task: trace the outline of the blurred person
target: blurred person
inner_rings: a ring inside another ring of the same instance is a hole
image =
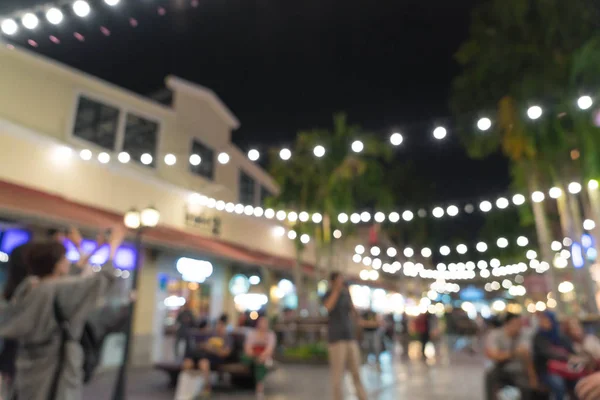
[[[577,400],[596,400],[600,399],[600,371],[582,379],[577,383],[575,391],[577,396]]]
[[[425,352],[427,343],[431,341],[432,326],[430,317],[429,313],[426,312],[419,315],[415,320],[415,330],[419,337],[419,340],[422,346],[422,353],[423,361],[427,359]]]
[[[84,356],[79,339],[82,335],[86,319],[116,278],[112,264],[115,253],[124,238],[125,231],[120,229],[115,231],[110,239],[110,260],[100,272],[86,277],[65,277],[71,267],[66,257],[66,250],[63,245],[55,241],[43,243],[32,243],[26,253],[26,263],[29,274],[15,291],[10,302],[3,310],[3,323],[0,327],[0,336],[19,340],[19,349],[17,355],[15,389],[17,398],[23,400],[39,400],[54,399],[77,400],[82,398],[82,388],[84,376]]]
[[[513,386],[525,391],[530,387],[537,387],[537,380],[531,362],[529,347],[526,339],[522,334],[522,317],[515,314],[508,314],[501,326],[489,332],[485,344],[485,356],[493,362],[493,367],[485,374],[485,400],[496,400],[498,391],[507,386]]]
[[[196,338],[189,338],[185,357],[182,368],[186,371],[190,371],[195,369],[199,370],[204,379],[204,385],[202,395],[205,398],[210,397],[212,389],[211,384],[211,369],[217,369],[229,356],[233,348],[233,338],[227,333],[228,316],[222,315],[217,322],[214,331]]]
[[[382,343],[382,326],[380,318],[378,314],[371,310],[368,310],[363,313],[360,325],[363,331],[363,347],[365,351],[365,355],[368,361],[369,355],[373,354],[375,357],[375,364],[377,369],[381,370],[380,362],[380,358]]]
[[[4,290],[3,296],[5,301],[10,301],[17,288],[25,279],[29,274],[29,269],[26,263],[27,254],[32,246],[35,242],[30,241],[14,248],[9,257],[7,281]],[[73,275],[77,275],[82,272],[83,268],[94,253],[83,254],[81,250],[82,237],[77,228],[71,227],[68,231],[57,229],[49,229],[46,233],[46,238],[51,242],[62,244],[68,238],[74,245],[80,254],[79,262],[72,264],[67,273]],[[0,375],[2,379],[0,383],[5,392],[11,390],[10,386],[15,377],[18,341],[7,338],[3,340],[2,350],[0,353]],[[112,320],[116,319],[109,313],[104,312],[98,315],[96,319],[103,323],[108,319]],[[98,242],[98,248],[104,244],[104,235]]]
[[[533,340],[533,362],[537,376],[540,382],[547,386],[555,400],[563,400],[567,398],[567,394],[575,387],[575,382],[565,378],[554,371],[549,370],[548,363],[553,360],[558,361],[567,362],[575,353],[571,344],[568,339],[564,337],[560,330],[560,325],[554,313],[548,311],[537,313],[538,329]]]
[[[195,327],[195,317],[191,309],[190,302],[186,301],[184,305],[179,311],[176,318],[176,322],[177,328],[175,336],[174,351],[174,355],[176,360],[180,360],[181,352],[181,346],[182,342],[187,342],[188,336],[191,328]]]
[[[402,355],[404,358],[408,358],[408,353],[410,341],[410,337],[411,333],[409,329],[409,318],[406,312],[402,313],[401,325],[400,342],[403,351]]]
[[[244,356],[242,360],[245,364],[249,365],[252,370],[256,383],[256,393],[257,399],[264,399],[264,381],[268,372],[268,368],[272,361],[273,354],[276,346],[276,335],[269,327],[268,319],[264,316],[260,316],[256,322],[256,328],[248,331],[244,344]]]
[[[333,272],[330,276],[329,289],[323,298],[323,303],[328,312],[328,327],[329,357],[333,395],[333,400],[343,400],[343,378],[347,367],[350,371],[355,387],[358,400],[367,400],[367,395],[360,377],[360,350],[356,336],[355,320],[358,316],[353,304],[348,288],[340,272]]]
[[[566,335],[571,341],[574,350],[576,354],[589,358],[590,364],[590,367],[597,370],[600,362],[600,340],[597,336],[590,334],[586,334],[579,320],[575,318],[571,318],[566,322],[565,331]]]

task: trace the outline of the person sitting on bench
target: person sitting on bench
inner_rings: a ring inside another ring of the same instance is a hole
[[[190,338],[189,343],[187,347],[182,369],[186,371],[197,369],[201,372],[204,378],[203,397],[209,397],[211,392],[211,383],[210,379],[211,369],[217,369],[226,359],[230,354],[233,347],[233,342],[231,337],[227,332],[227,327],[228,319],[225,314],[218,319],[214,332],[208,334]]]
[[[528,346],[522,334],[522,321],[520,316],[515,314],[508,314],[506,317],[502,326],[490,332],[487,338],[485,346],[485,356],[495,364],[486,374],[485,379],[485,390],[486,400],[496,400],[498,391],[505,386],[513,386],[518,388],[523,391],[530,387],[534,389],[537,385],[536,376],[534,373]]]

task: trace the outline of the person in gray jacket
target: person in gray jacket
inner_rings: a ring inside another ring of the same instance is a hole
[[[70,264],[66,257],[66,250],[62,244],[54,242],[32,244],[27,257],[27,263],[30,274],[16,290],[11,302],[0,311],[0,337],[13,338],[19,340],[19,351],[17,357],[17,369],[15,386],[17,398],[21,400],[78,400],[82,399],[83,373],[83,351],[77,338],[81,336],[86,320],[116,278],[111,261],[99,272],[88,276],[65,276],[68,272]],[[110,242],[110,260],[114,258],[115,251],[123,241],[125,230],[114,230]],[[68,323],[68,328],[71,339],[64,342],[56,315],[57,310]]]

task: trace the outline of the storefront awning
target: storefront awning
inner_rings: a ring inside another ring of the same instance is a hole
[[[113,212],[71,201],[64,197],[29,188],[4,181],[0,181],[0,210],[2,214],[27,221],[40,221],[64,225],[73,224],[82,227],[95,229],[106,228],[122,223],[123,216]],[[220,258],[227,259],[249,265],[261,265],[283,270],[289,270],[293,268],[296,260],[272,255],[259,251],[253,250],[217,239],[204,237],[181,230],[163,226],[159,226],[148,231],[144,236],[144,241],[150,244],[171,248],[202,252]],[[306,274],[313,275],[315,269],[313,265],[304,264],[304,270]]]

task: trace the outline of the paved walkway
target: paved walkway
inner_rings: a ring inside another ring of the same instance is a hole
[[[444,351],[434,360],[426,364],[419,360],[416,349],[411,354],[411,360],[401,361],[398,356],[393,363],[389,356],[383,360],[383,371],[380,373],[370,366],[364,366],[362,370],[363,379],[369,393],[369,400],[443,400],[479,400],[483,398],[483,361],[479,358],[462,353],[449,355]],[[330,398],[329,374],[326,366],[283,365],[267,379],[267,400],[325,400]],[[173,390],[168,388],[168,379],[164,373],[151,370],[132,370],[130,374],[130,384],[128,388],[128,400],[173,400]],[[110,400],[114,376],[106,372],[87,387],[84,396],[85,400]],[[213,397],[216,400],[249,400],[254,398],[253,393],[232,389],[216,392]],[[348,399],[353,399],[351,380],[347,377]]]

